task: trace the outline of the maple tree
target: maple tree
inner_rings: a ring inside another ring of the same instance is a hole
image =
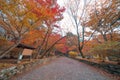
[[[52,31],[54,28],[55,27],[59,28],[58,27],[56,24],[56,22],[62,19],[63,17],[62,13],[64,12],[65,8],[64,7],[62,8],[58,5],[57,0],[45,0],[47,1],[41,0],[36,0],[34,1],[30,0],[30,6],[32,2],[33,3],[37,3],[37,5],[33,5],[32,8],[33,10],[32,11],[35,15],[36,13],[36,16],[41,18],[41,16],[44,20],[45,18],[44,25],[45,23],[48,28],[45,36],[44,37],[42,44],[39,45],[38,50],[38,55],[40,53],[43,48],[43,47],[40,46],[46,46],[44,48],[48,51],[47,47],[50,46],[48,44],[50,40],[49,41],[50,37],[51,33],[52,35]],[[40,12],[44,12],[45,13],[40,13]],[[43,54],[44,56],[44,51]],[[38,6],[39,5],[41,6]],[[42,6],[44,7],[41,7]]]
[[[46,25],[46,31],[44,31],[43,35],[41,34],[37,34],[40,35],[44,36],[42,37],[44,38],[40,40],[43,40],[41,42],[41,44],[39,40],[38,42],[40,43],[37,43],[38,44],[36,58],[38,54],[44,55],[46,51],[50,45],[51,43],[50,44],[51,34],[54,32],[52,32],[54,28],[55,27],[59,28],[60,27],[56,25],[56,21],[57,22],[63,18],[62,13],[63,13],[65,9],[64,7],[62,8],[58,5],[57,0],[48,0],[50,1],[46,0],[47,1],[41,0],[29,0],[25,2],[30,4],[29,5],[28,7],[31,11],[32,10],[33,13],[36,14],[37,17],[41,19],[41,17],[44,21],[43,24]],[[34,2],[36,4],[37,2],[37,5],[33,5]],[[52,42],[52,43],[56,41],[51,40]],[[44,49],[44,53],[43,51]],[[29,7],[30,6],[32,7]]]
[[[59,41],[55,46],[55,50],[61,52],[65,54],[67,54],[68,49],[67,42],[67,35],[66,37]]]
[[[108,53],[106,48],[105,50],[105,46],[104,48],[103,46],[110,44],[113,46],[115,45],[111,43],[114,43],[114,41],[119,41],[119,29],[120,21],[119,23],[120,17],[119,2],[120,4],[119,0],[113,1],[115,0],[104,0],[106,1],[101,0],[97,1],[95,0],[87,9],[88,18],[85,21],[83,16],[83,18],[84,22],[83,20],[82,25],[84,25],[86,27],[91,29],[93,33],[92,38],[90,41],[85,41],[85,45],[84,46],[83,51],[85,54],[86,55],[94,55],[98,53],[103,59],[104,59],[106,55],[107,57],[109,52],[108,50]],[[115,55],[112,51],[113,50],[114,52],[114,49],[111,49],[111,50],[111,54]],[[107,48],[110,49],[110,48],[111,47],[107,46],[106,47]],[[94,50],[93,52],[89,52],[92,50]],[[90,33],[92,32],[88,33],[86,34],[92,34]],[[115,49],[119,51],[119,49]],[[111,41],[113,42],[108,42]],[[95,54],[90,54],[93,53]],[[107,54],[108,54],[107,56],[106,54]]]
[[[0,3],[0,25],[5,31],[7,35],[9,35],[12,40],[14,40],[15,44],[10,47],[4,51],[1,53],[3,53],[0,57],[1,58],[14,48],[21,42],[22,36],[32,28],[34,27],[32,26],[30,20],[35,20],[34,16],[33,18],[34,14],[32,13],[27,13],[28,11],[29,10],[25,8],[25,6],[24,1],[20,0],[11,0],[9,1],[5,0],[1,0]]]
[[[36,50],[36,54],[34,54],[36,59],[37,57],[38,59],[38,55],[41,55],[46,54],[51,52],[54,47],[49,51],[46,53],[46,49],[47,50],[52,47],[50,46],[55,42],[60,38],[61,38],[61,35],[54,33],[52,33],[50,28],[49,26],[47,30],[46,28],[44,29],[45,28],[41,29],[33,30],[29,32],[29,33],[25,35],[25,37],[22,42],[26,44],[32,45],[33,46],[37,48]]]
[[[60,41],[66,37],[67,36],[62,36],[64,37],[60,36],[61,37],[57,38],[54,40],[53,41],[51,39],[50,43],[52,41],[52,42],[52,44],[49,44],[48,48],[47,48],[41,56],[42,59],[45,55],[50,54],[51,50],[53,50],[54,46],[58,43],[60,42],[58,41]],[[50,38],[54,39],[53,38],[54,37],[55,38],[55,36],[54,36]]]
[[[33,13],[37,15],[36,16],[40,19],[44,19],[45,23],[46,24],[48,25],[46,26],[50,26],[51,24],[56,22],[57,21],[61,20],[63,18],[62,13],[64,12],[65,8],[64,7],[62,8],[58,5],[57,0],[27,0],[26,3],[29,3],[28,8],[30,8],[30,11],[31,9]]]
[[[57,0],[12,0],[14,1],[10,0],[10,1],[5,0],[1,0],[0,3],[0,24],[2,28],[3,26],[3,30],[4,28],[7,34],[9,34],[13,41],[14,39],[15,44],[4,52],[1,53],[5,53],[1,56],[1,58],[5,55],[11,50],[19,44],[26,34],[27,33],[33,29],[37,27],[41,27],[42,24],[46,24],[47,26],[51,27],[53,26],[55,22],[60,20],[64,17],[62,17],[62,12],[66,9],[62,8],[59,8],[61,7],[57,4]],[[34,42],[33,40],[32,42]]]
[[[100,4],[95,1],[93,7],[91,4],[92,8],[90,9],[89,10],[89,20],[87,20],[85,24],[87,24],[87,25],[89,28],[98,32],[101,34],[104,40],[104,41],[108,41],[107,34],[110,34],[111,41],[113,38],[113,34],[117,27],[118,28],[119,28],[120,22],[119,23],[120,17],[119,13],[120,14],[119,6],[120,6],[119,4],[120,2],[119,0],[113,1],[115,0],[106,0],[102,2],[101,0]]]
[[[22,43],[27,44],[32,46],[37,47],[39,44],[43,39],[45,34],[45,30],[41,29],[39,30],[32,30],[25,35],[24,38],[23,40],[22,38]]]
[[[117,36],[113,36],[113,40],[111,42],[110,36],[111,35],[107,34],[108,41],[106,42],[104,42],[104,40],[101,35],[97,35],[97,37],[93,36],[95,37],[89,41],[85,44],[83,49],[84,55],[89,56],[90,57],[91,55],[91,59],[93,55],[93,57],[96,56],[100,59],[105,60],[106,58],[107,56],[107,58],[111,57],[115,57],[115,59],[119,59],[119,55],[118,57],[119,53],[119,39],[120,41],[119,37],[120,38],[118,33],[115,33],[113,34]]]

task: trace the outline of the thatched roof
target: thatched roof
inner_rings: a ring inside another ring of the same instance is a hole
[[[20,43],[17,47],[18,48],[23,48],[30,49],[34,49],[36,48],[25,44]]]

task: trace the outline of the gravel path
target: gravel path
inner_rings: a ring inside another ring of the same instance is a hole
[[[63,57],[57,59],[51,63],[44,66],[38,67],[32,70],[33,71],[28,71],[28,72],[13,78],[12,80],[113,80],[109,78],[111,77],[105,76],[105,75],[100,73],[99,70],[97,70],[90,66],[80,62],[76,61],[75,60]]]

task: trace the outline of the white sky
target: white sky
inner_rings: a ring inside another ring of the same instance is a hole
[[[69,15],[67,10],[69,9],[66,7],[65,6],[66,9],[64,13],[63,12],[64,18],[65,19],[62,19],[59,23],[62,29],[63,34],[65,34],[67,32],[72,32],[74,34],[78,34],[76,32],[76,28],[74,26],[75,23],[72,22],[75,22],[70,20],[73,20]],[[84,3],[84,0],[80,0],[79,10],[79,14],[81,14],[76,16],[81,16],[82,11]],[[66,1],[71,1],[69,0],[58,0],[58,4],[62,7],[63,6],[68,2]],[[83,29],[80,27],[79,25],[79,29]],[[88,1],[90,0],[85,0]],[[72,6],[71,4],[70,6]],[[73,0],[73,1],[74,1],[75,0]],[[72,2],[72,4],[73,4],[73,3]],[[73,7],[74,7],[74,6],[73,5]]]
[[[62,19],[59,23],[60,27],[61,26],[63,34],[65,34],[67,32],[73,32],[71,33],[76,34],[76,31],[74,27],[72,26],[74,25],[71,20],[69,15],[68,14],[67,9],[68,11],[67,6],[66,8],[65,6],[66,10],[63,15],[64,15],[64,19]],[[58,0],[58,3],[61,7],[64,6],[65,3],[68,3],[66,2],[71,0]],[[81,1],[80,4],[80,9],[79,12],[81,16],[83,5],[85,0],[79,0]],[[94,0],[86,0],[87,2],[91,1],[90,4],[94,4],[93,3]],[[98,2],[102,1],[103,2],[102,0],[98,0]],[[87,31],[90,31],[90,29],[87,29]],[[79,28],[81,29],[80,25]],[[73,1],[74,1],[75,0],[73,0]],[[71,4],[71,6],[72,6],[72,5]],[[79,15],[78,14],[78,16],[79,16]]]
[[[71,32],[75,34],[76,34],[75,28],[72,26],[72,21],[71,23],[70,18],[67,12],[67,7],[65,7],[66,9],[64,13],[63,12],[64,18],[65,19],[62,19],[59,23],[62,29],[62,33],[63,35],[67,32]],[[58,0],[58,3],[61,7],[65,5],[64,4],[68,1],[66,0]]]

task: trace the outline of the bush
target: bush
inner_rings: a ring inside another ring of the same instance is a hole
[[[110,42],[108,42],[100,44],[91,49],[91,53],[94,53],[91,55],[99,55],[100,60],[101,59],[105,59],[105,57],[111,57],[109,56],[115,57],[117,58],[115,59],[120,58],[120,56],[117,55],[120,55],[120,42],[116,42],[112,41]]]
[[[71,51],[70,50],[69,55],[70,57],[74,57],[78,56],[77,52]]]
[[[8,41],[4,39],[1,39],[0,37],[0,48],[1,48],[7,45],[8,43]]]

